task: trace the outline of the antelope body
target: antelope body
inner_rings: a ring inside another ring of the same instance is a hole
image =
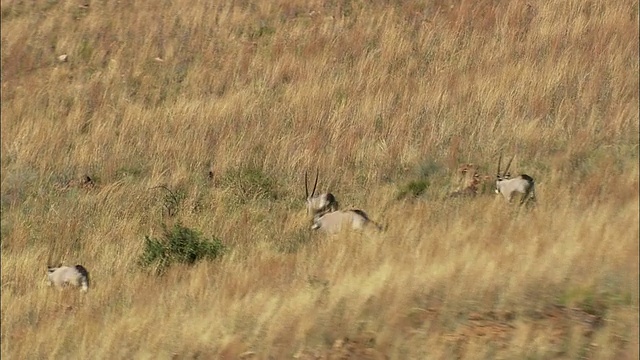
[[[526,174],[522,174],[514,178],[510,178],[509,168],[513,159],[513,156],[507,165],[505,172],[501,176],[500,171],[500,164],[503,156],[500,156],[498,164],[495,193],[502,194],[507,201],[510,202],[515,194],[518,193],[522,194],[520,205],[530,200],[535,200],[535,183],[533,178]]]
[[[76,265],[73,267],[64,266],[52,267],[48,267],[47,277],[49,286],[54,285],[61,288],[68,285],[80,287],[82,292],[87,292],[89,285],[89,272],[81,265]]]
[[[326,193],[315,195],[318,178],[318,171],[316,177],[313,189],[310,196],[308,192],[307,179],[307,174],[305,171],[305,187],[307,207],[307,213],[313,217],[313,221],[312,230],[319,230],[323,232],[331,234],[339,232],[345,228],[350,228],[356,230],[361,230],[369,225],[373,225],[380,231],[381,227],[370,219],[363,210],[353,209],[344,211],[338,209],[338,203],[332,193]]]
[[[361,230],[372,224],[377,230],[382,230],[381,226],[370,220],[364,211],[355,209],[345,211],[339,210],[333,212],[329,212],[323,215],[314,217],[314,220],[311,229],[316,230],[320,230],[330,234],[339,232],[345,228],[350,228],[354,230]]]

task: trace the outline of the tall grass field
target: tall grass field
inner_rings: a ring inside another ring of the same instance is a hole
[[[6,359],[635,359],[639,358],[639,8],[637,0],[549,0],[265,1],[1,0],[1,356]],[[330,236],[314,230],[305,203],[305,171],[311,188],[318,169],[317,193],[332,192],[343,209],[363,209],[383,230],[344,231]],[[514,177],[523,173],[535,178],[535,201],[524,207],[493,192],[499,156]],[[47,265],[86,266],[90,275],[89,292],[47,286]],[[468,182],[459,167],[473,163],[481,180],[476,196],[449,196]]]

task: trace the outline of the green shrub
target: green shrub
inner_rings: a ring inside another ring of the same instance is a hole
[[[426,180],[415,180],[407,183],[399,188],[398,193],[396,199],[400,200],[407,197],[414,198],[418,197],[424,193],[427,189],[430,183]]]
[[[193,264],[204,259],[215,259],[223,254],[225,247],[220,240],[216,238],[208,239],[203,238],[202,234],[195,230],[185,227],[178,223],[170,229],[163,225],[163,236],[159,239],[153,239],[145,235],[144,249],[139,259],[140,266],[145,267],[154,266],[157,273],[162,274],[170,266],[174,263]]]

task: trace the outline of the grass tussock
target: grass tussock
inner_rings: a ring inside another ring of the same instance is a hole
[[[436,358],[555,358],[638,359],[638,197],[639,69],[638,2],[633,0],[599,1],[409,1],[398,3],[273,1],[269,2],[147,1],[70,2],[65,1],[1,1],[1,178],[2,354],[12,358],[325,358],[413,359]],[[320,170],[319,191],[332,191],[344,207],[360,207],[386,228],[382,233],[346,233],[330,237],[310,232],[304,206],[304,171]],[[511,173],[524,172],[536,178],[536,206],[521,209],[490,193],[499,154],[516,155]],[[87,295],[44,287],[46,264],[84,265],[92,274],[92,287]],[[476,197],[449,197],[460,185],[458,168],[473,162],[483,182]],[[163,277],[139,267],[143,255],[162,263]]]

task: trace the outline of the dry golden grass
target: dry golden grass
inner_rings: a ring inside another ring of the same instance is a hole
[[[341,1],[116,1],[20,1],[2,0],[1,190],[2,232],[2,358],[217,359],[251,358],[530,359],[638,359],[638,241],[639,231],[638,2],[633,0],[473,1],[409,1],[396,3]],[[151,274],[136,266],[145,235],[157,236],[162,223],[179,222],[222,240],[231,249],[219,260],[171,268],[163,277]],[[518,154],[511,168],[535,177],[538,201],[533,209],[517,209],[485,190],[477,198],[448,200],[459,165],[470,161],[492,175],[499,154]],[[384,233],[347,233],[329,238],[310,233],[303,200],[303,171],[320,168],[320,191],[331,190],[343,206],[359,206],[388,228]],[[86,265],[93,279],[88,295],[44,287],[46,264],[61,261]],[[398,192],[416,180],[428,186],[420,196],[399,198]],[[167,217],[168,194],[159,184],[184,197]],[[66,186],[84,174],[92,176],[96,187]]]

